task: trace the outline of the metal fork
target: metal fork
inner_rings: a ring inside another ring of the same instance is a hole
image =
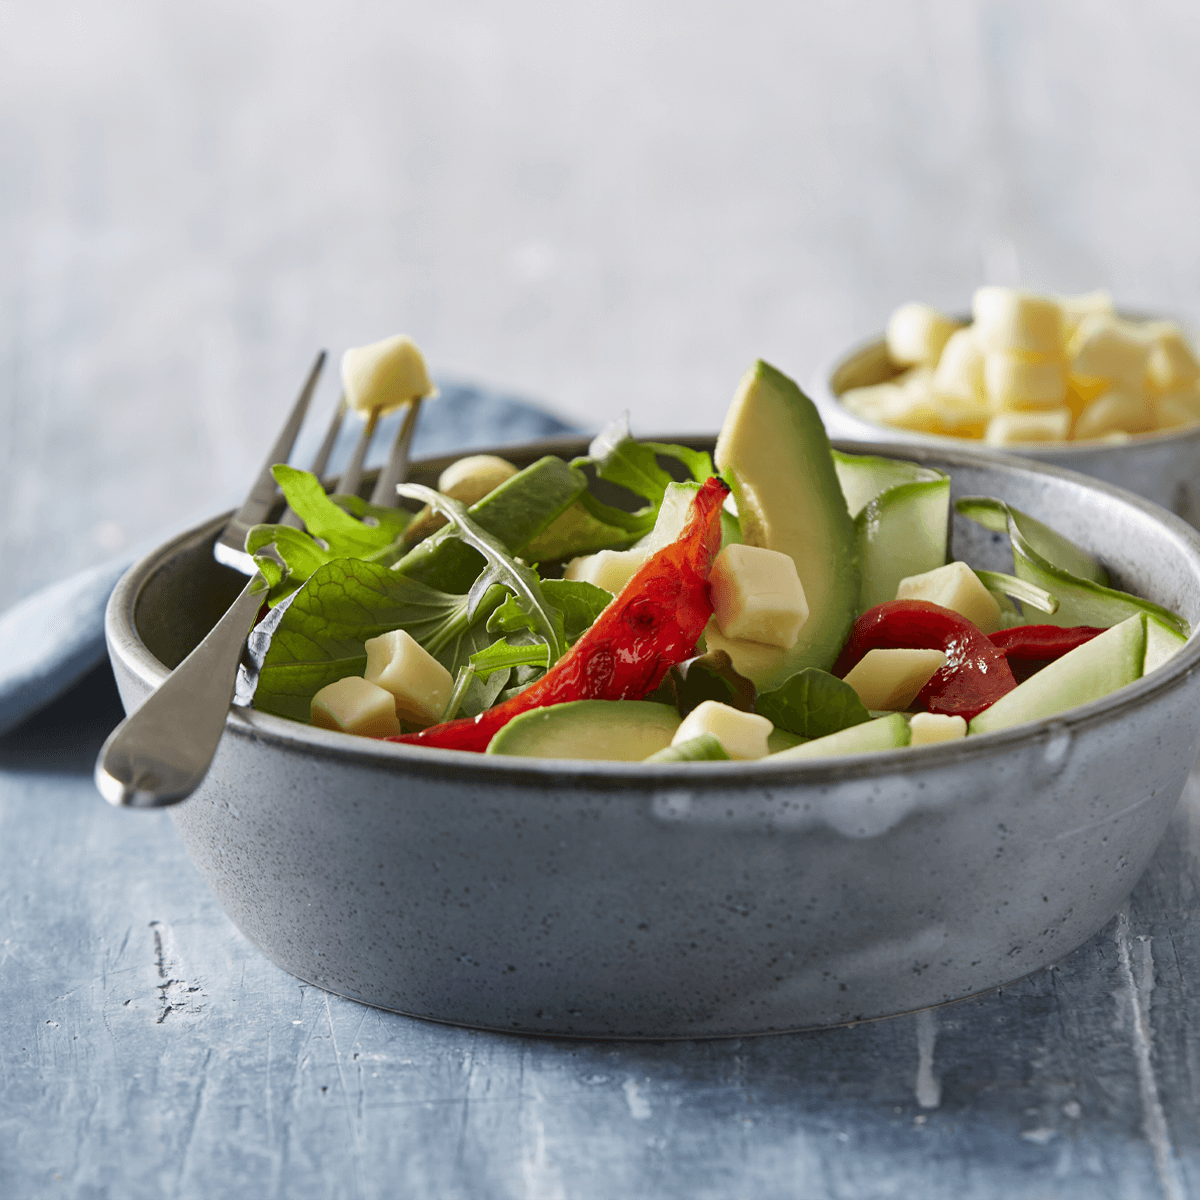
[[[271,467],[288,461],[327,356],[319,353],[296,403],[245,501],[228,522],[214,546],[214,558],[252,577],[217,624],[156,690],[109,735],[98,756],[94,776],[99,792],[117,807],[152,808],[170,806],[186,798],[200,785],[215,755],[232,699],[242,649],[262,603],[267,583],[244,548],[247,530],[266,520],[279,496]],[[393,508],[399,500],[395,487],[407,474],[408,456],[421,401],[412,400],[372,494],[370,503]],[[334,495],[356,495],[378,414],[373,412],[361,432],[348,465],[336,485]],[[343,395],[312,466],[313,474],[322,477],[348,407]],[[300,520],[288,509],[282,522],[299,526]]]

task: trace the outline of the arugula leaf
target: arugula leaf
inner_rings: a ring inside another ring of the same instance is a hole
[[[777,689],[759,695],[756,707],[758,713],[768,717],[777,727],[809,739],[815,739],[870,720],[868,711],[852,687],[829,673],[814,667],[808,667],[791,676]]]
[[[369,505],[357,497],[330,498],[316,475],[280,463],[271,470],[290,506],[303,521],[308,534],[325,542],[330,552],[339,557],[365,557],[392,544],[411,520],[411,515],[403,510]],[[375,523],[367,524],[356,518],[370,516]]]
[[[587,458],[574,460],[574,467],[591,463],[599,479],[626,489],[649,503],[632,513],[605,503],[589,491],[582,493],[579,501],[598,521],[640,537],[651,530],[667,487],[674,479],[658,463],[658,456],[672,458],[681,463],[696,482],[702,483],[714,473],[711,456],[704,452],[677,445],[661,443],[638,443],[630,433],[627,413],[605,427],[590,444]]]
[[[267,602],[272,607],[299,588],[321,565],[342,557],[368,558],[391,547],[411,520],[411,513],[368,504],[357,496],[329,497],[315,475],[280,463],[271,469],[291,508],[304,520],[307,532],[285,525],[260,524],[249,530],[245,545],[270,585]]]
[[[544,669],[549,666],[547,644],[543,641],[527,644],[516,644],[502,637],[483,650],[471,655],[470,666],[481,679],[487,679],[494,672],[520,666],[530,666]]]
[[[414,484],[399,484],[397,490],[401,495],[420,500],[445,516],[454,528],[455,535],[483,556],[486,564],[468,592],[468,615],[473,615],[482,598],[498,583],[512,590],[520,606],[532,617],[532,630],[545,640],[549,648],[551,662],[557,661],[564,651],[561,615],[543,596],[537,574],[529,567],[511,557],[501,542],[486,532],[469,517],[464,506],[430,488]]]
[[[365,640],[402,627],[453,673],[490,642],[484,628],[488,616],[503,601],[504,590],[498,587],[488,590],[472,616],[466,596],[444,593],[364,559],[341,558],[322,565],[292,597],[286,608],[276,608],[267,620],[272,623],[268,644],[263,647],[265,621],[251,637],[251,650],[259,665],[254,701],[256,709],[308,722],[311,697],[322,687],[348,675],[362,674],[366,664]]]

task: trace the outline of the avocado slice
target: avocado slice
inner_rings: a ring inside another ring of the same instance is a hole
[[[499,730],[488,745],[487,753],[543,758],[624,761],[641,761],[669,746],[682,720],[674,708],[654,702],[622,700],[582,700],[533,709],[515,717]]]
[[[1137,613],[1052,662],[974,717],[968,724],[968,734],[986,733],[1051,716],[1097,699],[1141,677],[1145,661],[1147,638],[1147,617],[1145,613]]]
[[[815,406],[793,381],[760,359],[743,375],[715,448],[715,462],[734,493],[744,542],[789,554],[795,563],[811,613],[793,648],[783,649],[724,637],[712,621],[705,634],[709,648],[727,650],[737,670],[763,690],[773,689],[804,667],[830,668],[847,636],[859,602],[860,578],[856,534],[837,475],[828,438]]]

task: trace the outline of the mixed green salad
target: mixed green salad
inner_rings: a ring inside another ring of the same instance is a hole
[[[950,491],[948,475],[913,463],[835,452],[812,403],[788,377],[759,361],[743,377],[712,455],[687,446],[635,440],[624,418],[608,428],[573,462],[546,455],[523,469],[491,460],[485,494],[461,500],[418,484],[399,485],[411,508],[378,508],[353,497],[330,497],[313,475],[280,465],[275,478],[305,528],[261,524],[246,543],[268,582],[267,611],[249,637],[255,708],[295,720],[424,746],[543,757],[673,761],[774,756],[797,759],[925,744],[1007,727],[1086,703],[1140,677],[1181,648],[1191,630],[1179,615],[1110,586],[1102,564],[1030,515],[988,496],[960,499],[956,510],[1010,540],[1012,573],[975,570],[949,559]]]

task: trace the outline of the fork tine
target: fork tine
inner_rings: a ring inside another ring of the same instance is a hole
[[[365,458],[379,418],[378,410],[372,410],[355,446],[346,469],[336,485],[333,495],[356,495],[360,484]]]
[[[248,526],[260,523],[265,519],[278,493],[272,470],[273,465],[287,461],[293,448],[326,359],[326,353],[323,349],[317,356],[308,378],[284,427],[268,455],[261,471],[245,502],[235,515],[235,520]]]
[[[310,472],[319,479],[323,478],[331,454],[342,426],[347,408],[347,402],[344,393],[339,402],[321,445],[310,466]],[[281,516],[279,523],[294,528],[300,528],[304,525],[302,520],[289,505]]]
[[[410,402],[386,463],[380,471],[375,487],[370,498],[370,503],[384,507],[398,507],[399,497],[395,489],[396,484],[402,481],[407,474],[410,447],[414,433],[422,399],[418,397]]]
[[[326,359],[326,353],[323,349],[318,354],[291,413],[246,498],[228,522],[214,546],[214,555],[220,561],[246,573],[256,570],[252,559],[244,551],[246,534],[252,526],[264,522],[276,500],[277,488],[271,469],[275,464],[287,461],[302,425]]]

